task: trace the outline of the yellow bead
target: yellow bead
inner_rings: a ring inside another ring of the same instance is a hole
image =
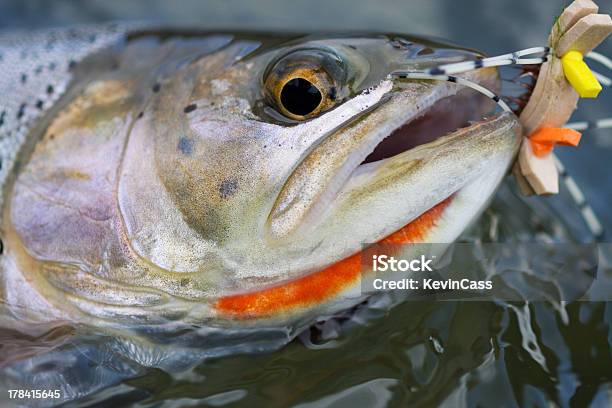
[[[572,86],[582,98],[596,98],[602,89],[602,88],[594,74],[583,60],[583,55],[577,51],[568,51],[561,59],[565,76]]]

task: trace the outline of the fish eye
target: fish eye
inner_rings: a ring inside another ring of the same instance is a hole
[[[339,92],[342,88],[342,75],[344,71],[342,61],[334,55],[326,51],[308,50],[294,52],[282,58],[274,63],[265,74],[264,87],[267,98],[282,115],[294,120],[303,120],[312,118],[328,110],[339,102]]]

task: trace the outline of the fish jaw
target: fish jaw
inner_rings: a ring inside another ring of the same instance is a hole
[[[366,293],[362,293],[358,290],[363,267],[362,253],[358,252],[328,267],[308,275],[286,283],[257,291],[223,297],[216,302],[214,306],[219,316],[227,319],[244,321],[245,320],[277,319],[281,318],[290,319],[297,313],[303,313],[317,309],[319,313],[326,313],[338,308],[356,303]],[[437,226],[438,222],[454,198],[450,197],[425,212],[414,221],[382,240],[381,243],[405,244],[425,240]]]
[[[352,228],[354,234],[375,234],[361,242],[375,242],[392,233],[440,202],[461,190],[473,185],[480,185],[484,188],[469,190],[476,196],[462,218],[456,221],[459,230],[463,230],[474,216],[489,199],[513,160],[520,141],[520,128],[514,115],[506,114],[460,129],[429,144],[419,146],[388,159],[359,166],[338,193],[333,205],[324,211],[334,220],[334,228],[341,228],[353,224],[355,220],[365,220]],[[486,178],[486,186],[482,174],[491,174],[497,177]],[[440,242],[450,242],[456,238],[456,234],[449,234],[449,240]]]
[[[493,172],[498,168],[505,172],[514,156],[519,143],[520,125],[513,114],[498,115],[481,120],[491,107],[487,98],[450,83],[432,81],[424,82],[394,83],[380,103],[316,145],[287,179],[268,218],[266,241],[273,256],[293,265],[293,278],[345,258],[358,251],[364,242],[375,242],[396,231],[435,205],[475,180],[481,172]],[[450,129],[436,130],[448,135],[407,150],[390,158],[369,163],[362,162],[387,138],[401,130],[404,138],[416,137],[423,129],[403,129],[427,116],[433,111],[429,122],[449,121]],[[486,69],[467,75],[472,79],[494,90],[498,84],[497,71]],[[299,265],[288,256],[278,256],[282,247],[290,248],[287,254],[299,254]],[[474,108],[449,119],[463,105]],[[481,206],[475,204],[469,213],[477,214]],[[493,194],[491,188],[481,199],[485,201]],[[467,225],[457,220],[459,230]],[[268,271],[268,276],[274,276],[274,271]],[[492,183],[499,184],[501,177]]]
[[[470,135],[466,129],[435,143],[452,143],[452,138],[461,143],[479,143],[488,159],[482,159],[483,167],[478,166],[465,184],[450,195],[436,203],[405,225],[378,240],[378,244],[408,245],[416,243],[449,243],[454,241],[468,225],[480,215],[506,173],[509,165],[516,152],[520,138],[520,128],[514,116],[503,114],[488,122],[474,124],[470,130],[474,133],[482,132],[481,136]],[[361,287],[361,279],[364,273],[370,273],[362,259],[362,250],[357,252],[313,273],[259,290],[222,297],[213,305],[219,317],[231,320],[245,321],[274,320],[293,320],[307,313],[326,314],[355,304],[370,294]],[[360,178],[373,176],[373,169],[365,169],[345,186],[339,195],[351,202],[350,191],[356,192],[360,183],[365,183]],[[419,152],[405,152],[405,156],[419,156]],[[456,152],[461,155],[461,146],[456,146]],[[393,206],[397,206],[399,201],[390,200]],[[419,149],[425,151],[427,147]]]

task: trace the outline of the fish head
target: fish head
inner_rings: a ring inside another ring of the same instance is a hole
[[[262,41],[247,39],[229,41],[215,52],[183,58],[168,57],[152,92],[130,91],[122,142],[117,146],[107,201],[113,233],[118,241],[85,270],[206,304],[209,315],[236,317],[236,309],[223,308],[221,301],[276,288],[292,284],[310,278],[359,252],[364,244],[377,242],[406,227],[437,207],[436,216],[412,232],[405,242],[452,242],[484,208],[514,158],[520,139],[520,127],[513,113],[494,114],[495,105],[489,98],[459,84],[433,80],[412,80],[390,77],[392,71],[428,69],[443,64],[482,58],[477,52],[431,40],[399,35],[353,36],[348,35],[295,37]],[[33,226],[31,221],[43,206],[29,209],[25,198],[11,207],[17,233]],[[500,78],[495,68],[484,68],[466,73],[464,77],[495,90],[500,88]],[[277,308],[284,313],[293,310],[308,310],[340,294],[337,290],[328,296]],[[78,222],[65,230],[66,240],[93,240],[81,237],[88,232]],[[44,259],[67,263],[46,246]],[[88,191],[75,188],[70,195],[84,197]],[[251,308],[240,316],[260,317]],[[284,301],[269,296],[268,302]],[[125,270],[114,275],[112,268]],[[30,172],[44,171],[30,166]],[[102,157],[97,162],[112,162]]]

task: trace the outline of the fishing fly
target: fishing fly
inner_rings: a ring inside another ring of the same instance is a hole
[[[554,25],[549,40],[549,45],[529,48],[491,57],[441,65],[423,70],[399,70],[392,72],[390,76],[403,79],[446,81],[473,89],[495,102],[501,110],[518,115],[526,133],[513,172],[521,191],[525,195],[558,194],[558,178],[566,186],[585,223],[596,240],[603,239],[604,231],[601,223],[576,182],[552,151],[556,144],[577,146],[581,136],[579,131],[608,128],[612,128],[612,118],[566,123],[575,108],[578,97],[596,98],[603,86],[610,87],[612,80],[608,76],[590,69],[582,59],[586,58],[601,64],[607,71],[612,71],[612,60],[604,55],[593,51],[612,31],[612,21],[609,15],[597,14],[597,6],[589,0],[577,0],[565,9]],[[519,97],[503,96],[484,86],[459,75],[487,67],[520,67],[522,72],[509,80],[527,91]],[[534,83],[521,82],[524,77],[530,77]]]

